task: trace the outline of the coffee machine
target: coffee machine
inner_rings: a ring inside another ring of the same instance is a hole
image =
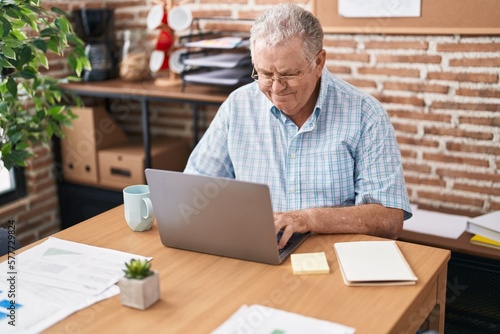
[[[115,38],[114,23],[114,9],[79,9],[72,11],[73,24],[76,35],[85,42],[85,52],[90,62],[92,69],[83,71],[83,81],[101,81],[111,79],[117,76],[119,55],[118,49]]]

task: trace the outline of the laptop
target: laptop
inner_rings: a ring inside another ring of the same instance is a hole
[[[295,233],[284,249],[278,249],[269,189],[267,185],[245,182],[232,179],[186,174],[179,172],[147,168],[145,173],[156,218],[161,241],[165,246],[204,253],[264,263],[271,264],[281,264],[310,234]]]

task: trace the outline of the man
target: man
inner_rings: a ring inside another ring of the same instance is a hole
[[[267,184],[271,193],[276,231],[284,230],[278,246],[283,247],[294,232],[337,233],[358,233],[397,239],[401,231],[404,220],[412,216],[402,170],[400,153],[395,137],[394,130],[386,113],[378,101],[334,76],[325,68],[326,52],[323,48],[323,32],[319,21],[309,12],[293,4],[280,4],[273,7],[257,19],[251,30],[250,47],[254,67],[252,76],[256,82],[236,89],[221,106],[211,125],[190,156],[185,173],[209,175]]]

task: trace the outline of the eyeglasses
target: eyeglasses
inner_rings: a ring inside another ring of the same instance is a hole
[[[271,86],[275,81],[279,81],[278,82],[283,85],[287,85],[290,87],[294,87],[299,85],[302,79],[311,65],[314,61],[314,58],[309,64],[305,70],[304,70],[302,75],[292,76],[288,76],[274,77],[266,75],[260,74],[255,70],[255,67],[253,67],[251,77],[261,85],[267,87]]]

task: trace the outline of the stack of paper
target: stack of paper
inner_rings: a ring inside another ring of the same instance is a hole
[[[211,48],[216,49],[233,49],[237,47],[240,47],[249,45],[248,39],[244,39],[240,37],[223,37],[219,38],[207,39],[191,42],[186,43],[185,46],[188,47]]]
[[[248,53],[220,53],[220,54],[201,57],[191,58],[187,58],[183,60],[184,65],[196,66],[201,67],[209,67],[230,68],[234,68],[241,65],[246,65],[250,63],[251,59]]]
[[[3,261],[0,265],[0,333],[39,333],[73,313],[97,302],[119,294],[119,289],[115,284],[123,274],[124,263],[129,261],[133,258],[142,259],[152,259],[141,256],[62,240],[51,237],[44,242],[17,255],[14,262]],[[14,316],[10,308],[13,300],[15,304]]]
[[[230,86],[239,84],[247,81],[251,81],[249,70],[246,68],[234,68],[230,69],[223,69],[196,73],[196,72],[187,74],[183,76],[183,80],[187,82],[194,83],[222,85]]]

